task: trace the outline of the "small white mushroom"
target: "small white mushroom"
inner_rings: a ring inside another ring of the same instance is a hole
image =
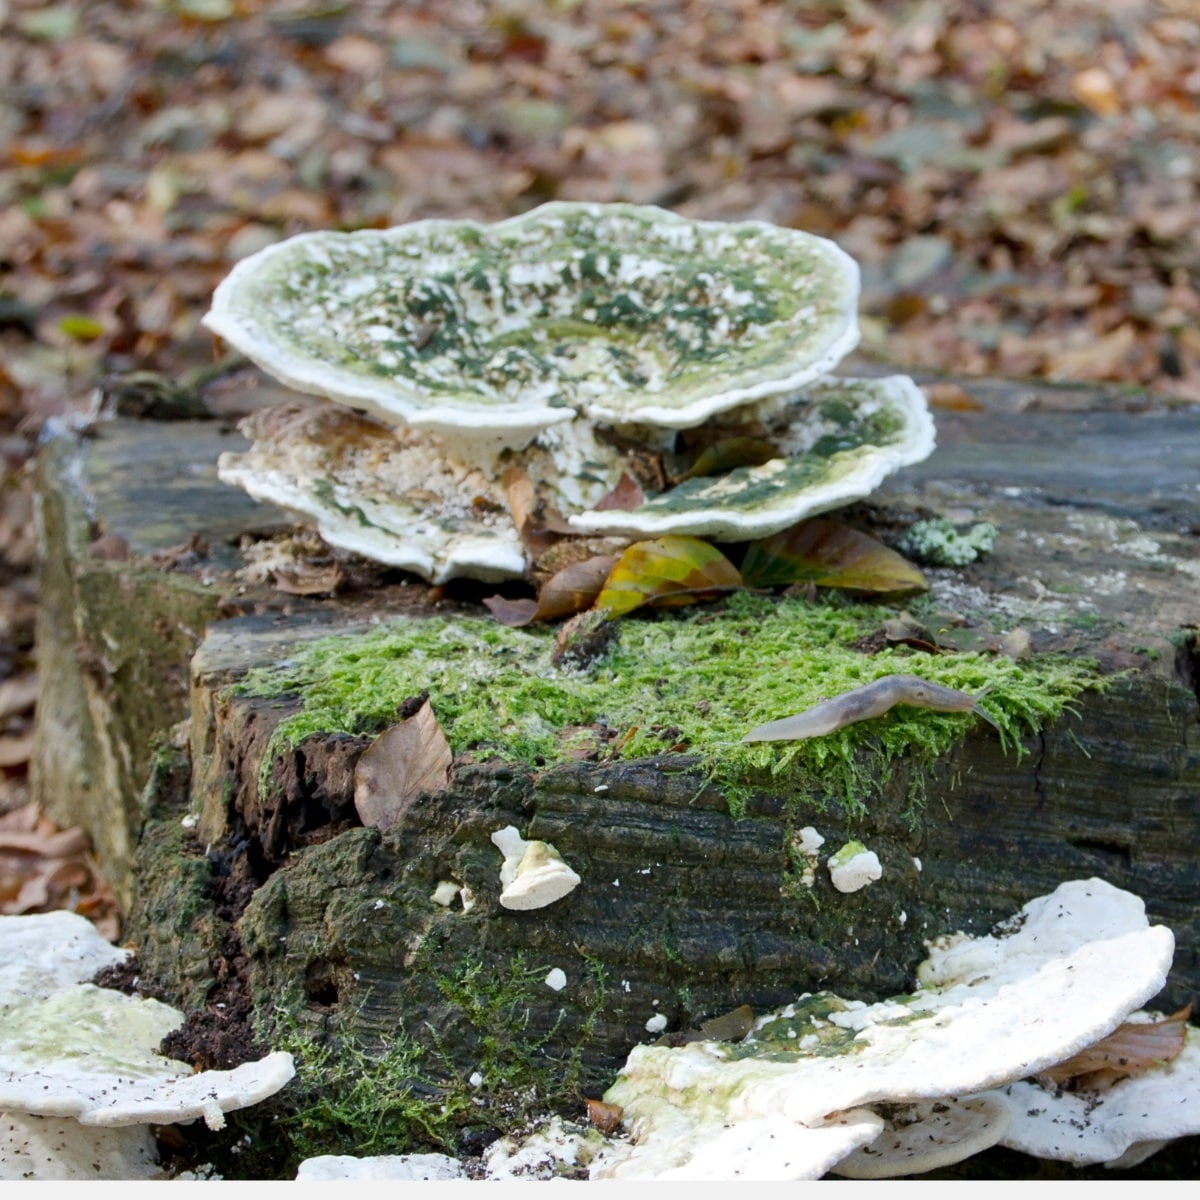
[[[431,902],[448,908],[460,895],[460,885],[454,881],[449,879],[439,881],[430,897]]]
[[[857,892],[882,877],[882,866],[876,853],[867,849],[860,841],[850,841],[827,860],[832,882],[836,889],[843,893]]]
[[[492,834],[491,839],[505,857],[500,872],[502,890],[499,899],[502,906],[511,910],[523,911],[544,907],[564,897],[581,882],[580,876],[567,865],[553,845],[537,840],[526,842],[514,827],[509,826]]]

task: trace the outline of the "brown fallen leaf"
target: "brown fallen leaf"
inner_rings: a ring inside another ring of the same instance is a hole
[[[498,621],[510,627],[521,627],[536,621],[547,621],[580,613],[591,607],[599,595],[618,557],[614,555],[597,556],[566,566],[544,583],[536,600],[525,598],[509,599],[500,595],[484,598],[483,603]]]
[[[708,543],[694,537],[668,535],[657,539],[639,542],[628,547],[614,566],[595,603],[595,610],[606,612],[610,619],[626,614],[645,604],[675,605],[692,603],[699,599],[742,587],[742,578],[736,567],[722,554]]]
[[[0,737],[0,768],[8,768],[20,766],[28,762],[31,756],[33,741],[32,732],[20,735]]]
[[[926,652],[937,653],[939,648],[936,639],[927,627],[906,611],[892,618],[885,619],[882,623],[882,629],[886,642],[890,645],[902,644]]]
[[[779,450],[769,442],[758,438],[740,436],[722,439],[703,449],[684,476],[683,480],[719,474],[744,466],[759,466],[779,456]]]
[[[611,1136],[620,1126],[623,1116],[623,1108],[619,1105],[611,1104],[601,1100],[589,1098],[586,1101],[589,1123],[606,1136]]]
[[[819,586],[878,593],[926,590],[928,586],[922,573],[904,557],[869,535],[828,518],[814,518],[786,529],[768,539],[751,543],[742,564],[742,576],[748,587],[766,587],[811,581]]]
[[[939,381],[922,385],[922,389],[932,407],[948,411],[983,411],[985,406],[960,385],[950,381]]]
[[[501,480],[514,524],[530,559],[535,560],[561,538],[574,532],[559,514],[546,510],[538,499],[531,479],[523,467],[511,466],[502,473]]]
[[[699,1028],[700,1035],[709,1040],[728,1042],[740,1041],[753,1029],[755,1021],[753,1009],[748,1005],[742,1005],[737,1008],[702,1023]]]
[[[359,816],[365,826],[386,832],[397,826],[421,794],[438,792],[446,786],[453,753],[427,699],[413,716],[385,730],[359,758],[354,775],[354,803]]]
[[[518,628],[532,623],[538,616],[538,600],[526,597],[510,598],[498,594],[481,599],[484,605],[500,623],[511,628]]]
[[[38,855],[48,858],[63,858],[85,852],[88,844],[86,836],[80,826],[60,831],[38,832],[0,831],[0,849]]]
[[[631,511],[645,503],[645,493],[641,486],[627,473],[623,473],[616,486],[603,497],[593,506],[595,511],[608,511],[612,510]]]
[[[1191,1004],[1170,1015],[1154,1022],[1125,1022],[1111,1034],[1060,1063],[1039,1074],[1055,1083],[1076,1089],[1093,1090],[1103,1089],[1120,1079],[1138,1075],[1155,1066],[1172,1061],[1183,1051],[1187,1038],[1187,1025],[1191,1012]]]
[[[28,673],[23,675],[7,679],[0,683],[0,720],[5,720],[10,717],[24,714],[32,709],[38,697],[39,679],[37,673]]]

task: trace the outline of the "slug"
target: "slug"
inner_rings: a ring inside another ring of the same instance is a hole
[[[999,729],[996,721],[977,704],[978,697],[911,675],[894,673],[820,703],[801,713],[764,724],[753,729],[741,739],[743,743],[803,739],[826,735],[853,723],[878,717],[899,704],[946,712],[972,712]]]

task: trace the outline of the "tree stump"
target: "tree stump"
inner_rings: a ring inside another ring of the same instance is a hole
[[[1182,1006],[1200,991],[1200,650],[1198,644],[1200,426],[1193,411],[1141,405],[1092,390],[973,381],[968,406],[938,412],[940,449],[922,466],[903,472],[855,516],[885,533],[929,514],[997,526],[996,551],[966,568],[931,569],[932,604],[982,630],[1025,630],[1035,653],[1093,660],[1104,685],[1014,749],[977,724],[935,761],[863,759],[870,773],[855,799],[760,778],[737,806],[694,753],[539,764],[500,761],[480,749],[456,762],[449,787],[415,805],[388,834],[362,828],[353,805],[354,765],[377,729],[319,729],[292,743],[272,736],[304,703],[294,689],[240,689],[255,668],[281,668],[322,638],[368,639],[385,623],[430,620],[428,589],[384,572],[331,601],[291,596],[234,580],[239,535],[287,521],[215,481],[215,459],[236,437],[212,423],[105,422],[88,439],[57,438],[41,462],[45,547],[35,794],[54,818],[86,827],[127,908],[143,980],[197,1014],[236,988],[292,1038],[333,1047],[343,1066],[322,1065],[328,1088],[344,1085],[346,1054],[385,1055],[400,1035],[431,1108],[476,1086],[480,1106],[446,1127],[486,1130],[532,1106],[600,1093],[635,1042],[688,1028],[745,1003],[761,1010],[821,988],[868,1000],[908,990],[926,938],[959,929],[981,931],[1066,879],[1099,876],[1144,898],[1151,918],[1174,929],[1178,949],[1163,1008]],[[514,913],[498,905],[500,856],[489,835],[507,824],[557,847],[583,883],[546,909]],[[826,836],[825,854],[852,837],[878,853],[884,876],[861,892],[840,894],[821,865],[810,882],[796,836],[807,825]],[[448,1139],[415,1117],[420,1087],[396,1130],[410,1144]],[[465,890],[447,906],[430,899],[445,880]],[[561,991],[546,981],[555,967],[567,976]]]

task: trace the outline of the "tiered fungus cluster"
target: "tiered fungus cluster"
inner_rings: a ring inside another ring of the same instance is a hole
[[[933,425],[920,390],[906,377],[850,381],[826,375],[857,342],[858,267],[832,242],[760,223],[695,222],[652,207],[553,203],[495,225],[432,219],[385,231],[305,234],[267,249],[239,264],[216,293],[207,325],[284,383],[340,405],[260,414],[246,424],[253,448],[221,457],[221,478],[309,517],[329,542],[440,582],[458,576],[495,580],[523,575],[527,560],[501,482],[510,468],[526,471],[539,502],[581,534],[641,537],[670,533],[735,540],[758,539],[869,493],[890,471],[925,458],[934,447]],[[737,443],[710,466],[659,480],[642,478],[645,500],[629,510],[604,503],[626,472],[636,479],[640,457]]]
[[[184,1023],[183,1014],[158,1001],[131,996],[86,982],[101,969],[123,963],[130,954],[107,943],[87,920],[68,911],[0,918],[0,959],[5,965],[0,994],[0,1179],[148,1178],[160,1170],[150,1126],[203,1120],[212,1130],[224,1126],[226,1112],[252,1105],[280,1090],[295,1074],[291,1054],[278,1052],[228,1071],[194,1072],[190,1065],[163,1057],[156,1049],[163,1038]]]
[[[1144,1069],[1133,1067],[1105,1091],[1066,1092],[1031,1079],[1099,1042],[1124,1022],[1152,1019],[1137,1010],[1164,985],[1175,945],[1168,928],[1148,925],[1141,901],[1097,879],[1071,882],[1025,906],[1018,920],[995,936],[942,938],[918,971],[922,986],[916,993],[869,1005],[826,994],[807,995],[761,1021],[746,1039],[736,1044],[698,1041],[681,1047],[637,1046],[606,1100],[621,1106],[633,1139],[597,1165],[594,1178],[805,1179],[831,1172],[863,1179],[916,1174],[947,1166],[997,1143],[1041,1157],[1081,1163],[1133,1161],[1159,1147],[1147,1143],[1200,1130],[1200,1079],[1194,1067],[1195,1031],[1174,1061]]]

